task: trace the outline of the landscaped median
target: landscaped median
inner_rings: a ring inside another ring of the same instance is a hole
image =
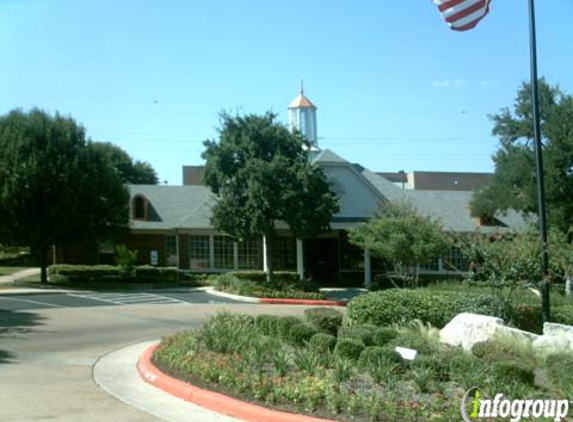
[[[321,291],[318,284],[309,280],[300,280],[299,275],[294,272],[279,271],[274,273],[271,282],[266,280],[266,274],[261,271],[239,271],[222,274],[214,278],[213,288],[210,292],[214,294],[219,294],[226,297],[253,303],[280,304],[317,306],[345,306],[346,302],[342,301],[328,300]]]
[[[507,399],[542,398],[569,398],[573,392],[573,376],[569,370],[573,362],[573,351],[541,353],[518,338],[498,337],[477,343],[469,350],[442,343],[439,330],[453,308],[444,305],[453,300],[455,293],[446,294],[441,301],[436,292],[419,289],[370,293],[352,301],[345,316],[340,310],[326,307],[305,309],[303,317],[266,315],[252,316],[225,312],[214,315],[199,329],[165,337],[157,348],[148,351],[138,366],[141,376],[153,384],[178,396],[214,410],[251,421],[341,420],[346,421],[403,421],[408,422],[461,420],[460,406],[472,389],[478,388],[482,397],[491,398],[501,394]],[[414,320],[402,321],[394,312],[404,311],[404,306],[416,304],[416,315],[402,314],[406,318],[433,318],[438,328]],[[466,308],[474,298],[478,307],[483,307],[484,296],[471,296],[455,304]],[[407,354],[405,348],[414,349],[417,353]],[[301,419],[300,413],[309,419]]]

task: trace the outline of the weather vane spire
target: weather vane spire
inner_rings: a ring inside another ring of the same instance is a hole
[[[304,93],[304,82],[302,78],[301,80],[301,87],[300,92],[302,96]]]

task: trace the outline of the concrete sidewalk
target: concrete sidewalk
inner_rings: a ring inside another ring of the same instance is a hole
[[[12,283],[17,280],[26,278],[40,274],[40,268],[29,268],[9,275],[0,276],[0,284],[5,283]]]
[[[136,364],[143,351],[158,340],[140,343],[114,351],[100,358],[93,367],[93,378],[97,385],[119,400],[129,405],[146,412],[164,421],[175,422],[243,422],[242,420],[219,414],[205,409],[186,401],[176,398],[165,392],[143,381],[136,370]]]

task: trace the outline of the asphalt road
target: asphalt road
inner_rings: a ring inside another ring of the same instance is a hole
[[[142,341],[156,339],[173,332],[195,328],[211,314],[224,309],[252,314],[267,313],[295,315],[302,314],[304,306],[277,306],[253,304],[220,303],[227,300],[201,292],[155,291],[151,293],[109,293],[77,292],[65,294],[52,294],[0,295],[0,422],[60,421],[65,422],[150,422],[158,419],[119,401],[101,390],[92,380],[92,368],[98,358],[116,349]]]
[[[151,292],[94,292],[44,293],[0,295],[0,310],[30,310],[54,308],[66,308],[112,306],[154,304],[162,305],[177,304],[207,304],[242,303],[233,300],[212,295],[203,291],[195,291],[172,289],[168,290],[155,290]]]

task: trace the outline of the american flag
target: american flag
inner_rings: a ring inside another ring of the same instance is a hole
[[[489,11],[491,0],[432,0],[438,7],[446,22],[453,30],[464,31],[474,28],[481,19],[486,16]]]

